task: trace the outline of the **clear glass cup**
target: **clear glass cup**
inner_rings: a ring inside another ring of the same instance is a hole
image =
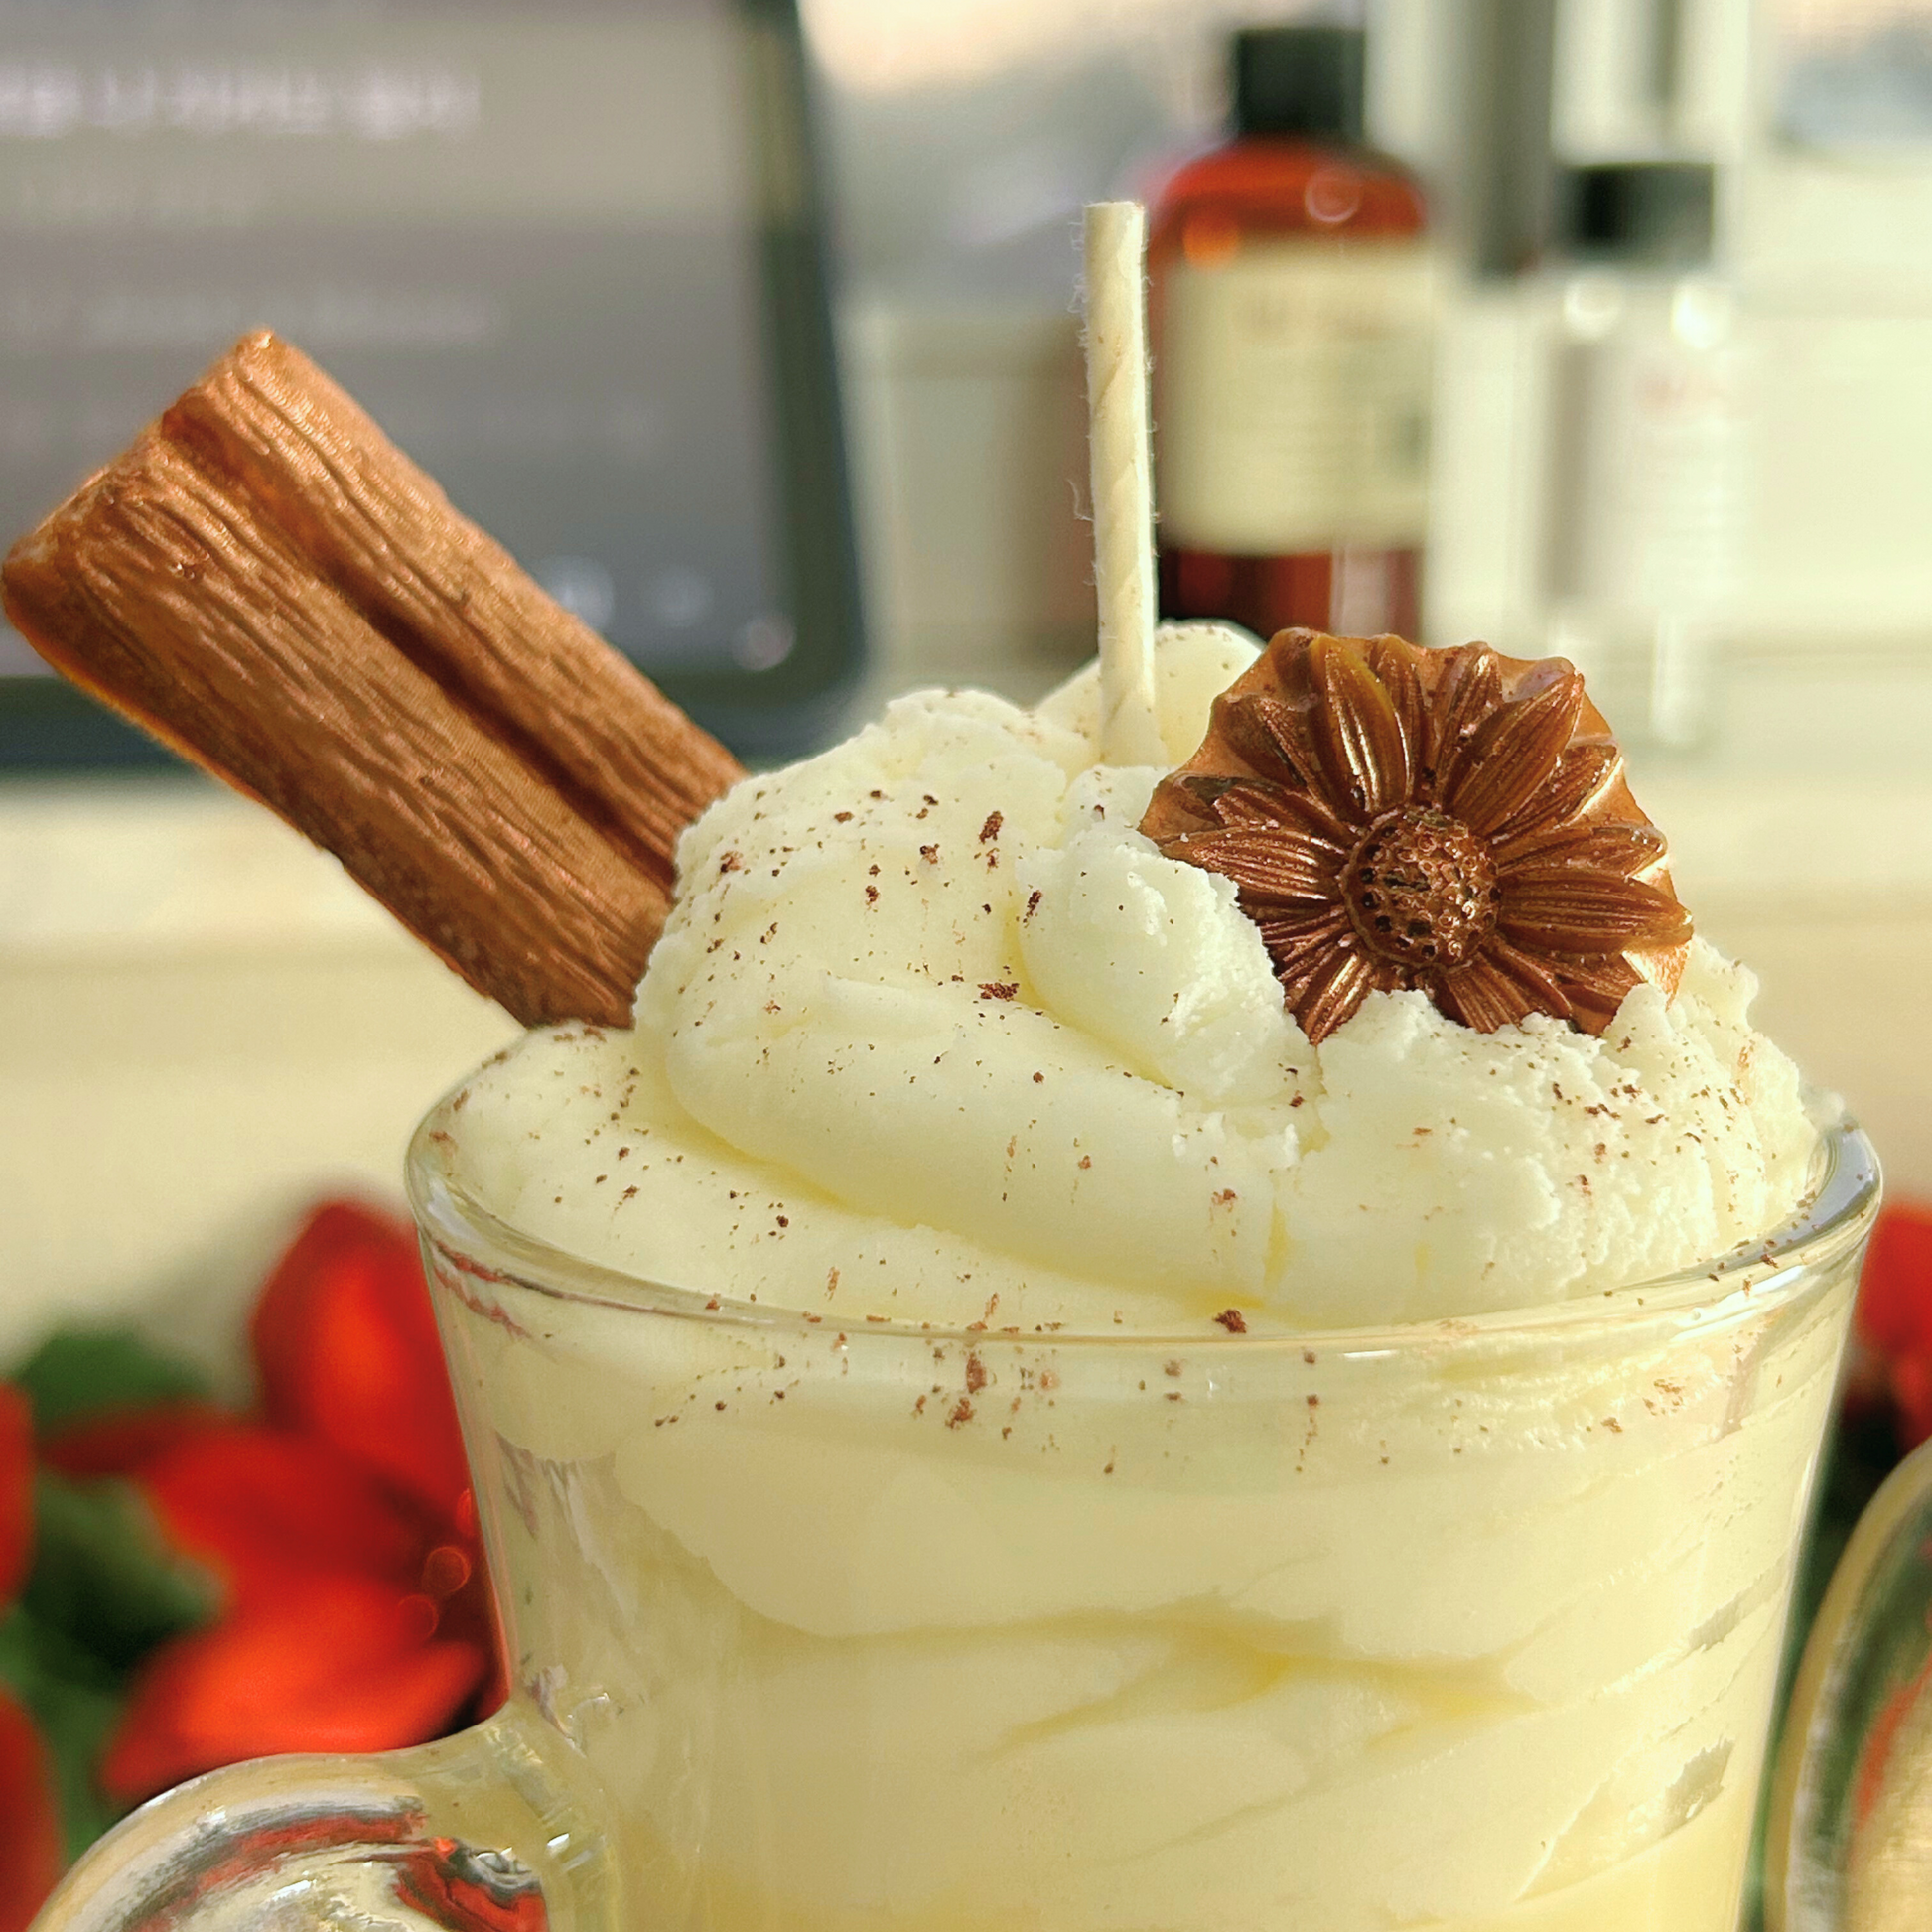
[[[1811,1627],[1785,1715],[1767,1818],[1764,1902],[1767,1932],[1920,1932],[1932,1919],[1932,1441],[1921,1445],[1894,1469],[1861,1516]]]
[[[1729,1932],[1738,1907],[1793,1570],[1878,1178],[1867,1144],[1850,1127],[1826,1135],[1807,1211],[1762,1246],[1664,1282],[1533,1311],[1375,1332],[1170,1338],[942,1330],[764,1310],[610,1274],[501,1226],[465,1190],[459,1119],[445,1105],[418,1133],[409,1174],[476,1475],[517,1692],[502,1715],[463,1737],[379,1759],[283,1759],[212,1774],[135,1814],[70,1876],[44,1915],[48,1929],[281,1923],[871,1932],[1427,1928],[1531,1932]]]

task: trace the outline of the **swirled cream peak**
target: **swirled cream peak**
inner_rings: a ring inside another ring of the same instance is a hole
[[[486,1206],[554,1245],[657,1280],[813,1311],[966,1325],[1185,1330],[1233,1308],[1252,1325],[1351,1326],[1473,1313],[1614,1287],[1693,1264],[1769,1230],[1797,1203],[1815,1139],[1790,1062],[1747,1025],[1751,977],[1696,943],[1676,998],[1639,984],[1598,1037],[1540,1014],[1480,1035],[1438,1012],[1421,992],[1374,993],[1315,1048],[1287,1014],[1266,947],[1226,877],[1166,858],[1136,829],[1162,771],[1096,763],[1096,680],[1089,670],[1031,713],[979,692],[919,693],[827,754],[739,784],[684,836],[677,902],[641,987],[635,1031],[541,1031],[471,1083],[463,1115],[464,1170]],[[1161,734],[1176,766],[1199,743],[1212,699],[1255,659],[1253,642],[1228,628],[1171,625],[1160,639]]]

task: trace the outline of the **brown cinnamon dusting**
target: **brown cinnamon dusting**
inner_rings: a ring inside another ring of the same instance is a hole
[[[434,482],[392,447],[357,405],[296,350],[266,333],[244,339],[116,460],[14,548],[3,569],[6,614],[55,668],[334,852],[360,883],[476,987],[530,1025],[573,1019],[627,1025],[635,985],[669,904],[677,833],[741,773],[736,761],[583,623],[548,598],[489,537],[453,511]]]

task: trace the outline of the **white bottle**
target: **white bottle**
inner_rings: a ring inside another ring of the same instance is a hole
[[[1675,750],[1694,746],[1709,730],[1716,661],[1735,595],[1747,509],[1746,388],[1731,286],[1710,266],[1713,172],[1707,164],[1653,162],[1579,169],[1573,182],[1574,233],[1582,260],[1558,282],[1548,410],[1549,503],[1545,564],[1551,650],[1573,658],[1626,731]]]

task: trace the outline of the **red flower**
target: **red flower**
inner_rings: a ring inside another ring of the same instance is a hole
[[[1888,1206],[1879,1217],[1863,1272],[1855,1327],[1859,1348],[1850,1383],[1852,1399],[1876,1394],[1892,1408],[1903,1452],[1932,1436],[1932,1210],[1912,1205]]]
[[[245,1757],[301,1750],[381,1751],[441,1734],[472,1708],[491,1677],[495,1643],[461,1438],[413,1235],[406,1227],[360,1206],[335,1202],[315,1212],[266,1284],[250,1331],[261,1382],[261,1419],[237,1419],[193,1403],[90,1421],[46,1445],[47,1461],[69,1474],[122,1473],[142,1490],[171,1542],[211,1571],[222,1592],[216,1621],[164,1644],[144,1662],[100,1769],[104,1789],[130,1803],[200,1772]]]
[[[17,1932],[28,1924],[60,1874],[62,1862],[59,1821],[45,1748],[29,1714],[0,1686],[0,1932]],[[5,1611],[24,1581],[32,1546],[32,1425],[30,1407],[16,1388],[0,1383],[0,1613]]]

